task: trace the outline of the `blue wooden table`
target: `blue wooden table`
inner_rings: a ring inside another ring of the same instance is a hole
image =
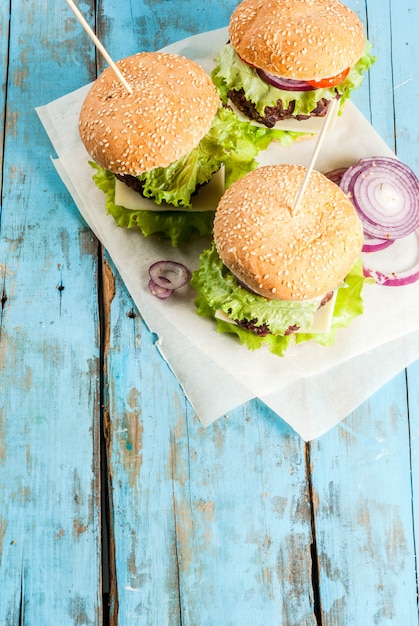
[[[156,346],[106,250],[85,224],[50,161],[51,145],[34,109],[91,81],[105,64],[63,0],[12,0],[0,2],[1,137],[0,324],[0,624],[7,626],[99,625],[196,626],[411,626],[418,624],[416,547],[419,543],[419,362],[399,374],[328,433],[308,444],[261,402],[253,399],[204,429]],[[378,60],[353,100],[392,150],[419,174],[419,8],[417,0],[347,0],[363,21]],[[115,60],[141,50],[155,50],[180,39],[226,25],[237,0],[87,0],[78,4]]]

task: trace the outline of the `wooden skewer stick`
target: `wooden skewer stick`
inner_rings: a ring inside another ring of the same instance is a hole
[[[320,132],[318,136],[314,150],[311,159],[301,186],[297,194],[292,210],[292,215],[294,215],[297,211],[305,191],[316,160],[326,134],[329,127],[335,111],[335,109],[338,104],[337,99],[332,99],[329,104],[327,113]]]
[[[118,78],[127,90],[129,93],[133,93],[133,89],[126,80],[117,66],[114,62],[85,19],[73,1],[74,0],[65,0],[70,7],[83,27],[94,43],[97,48],[114,71]]]

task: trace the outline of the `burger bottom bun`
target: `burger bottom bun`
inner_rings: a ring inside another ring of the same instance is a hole
[[[298,165],[281,164],[262,166],[235,182],[224,194],[217,208],[214,224],[214,239],[219,256],[223,262],[237,278],[255,292],[269,299],[296,300],[314,299],[336,288],[344,279],[362,250],[363,240],[363,229],[359,218],[351,202],[339,187],[319,172],[313,170],[297,211],[293,209],[296,197],[306,175],[306,168]]]

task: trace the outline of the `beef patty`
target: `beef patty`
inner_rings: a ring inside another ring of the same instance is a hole
[[[228,90],[228,96],[232,103],[243,113],[248,117],[253,120],[263,124],[269,128],[273,128],[278,121],[293,118],[299,120],[309,119],[311,117],[323,117],[326,115],[329,102],[325,97],[318,102],[316,108],[311,111],[309,115],[293,115],[295,107],[295,100],[290,102],[288,107],[284,108],[281,100],[278,100],[275,106],[269,107],[265,107],[263,116],[259,114],[253,102],[246,99],[244,89],[238,90]]]

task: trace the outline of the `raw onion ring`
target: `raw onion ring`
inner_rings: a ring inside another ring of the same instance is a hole
[[[362,254],[364,275],[368,277],[372,277],[378,285],[392,286],[402,286],[411,284],[419,280],[419,230],[406,237],[393,241],[394,247],[389,252],[384,248],[371,254]]]
[[[154,295],[160,299],[165,299],[172,295],[172,294],[174,290],[169,288],[163,287],[162,287],[153,281],[153,279],[150,279],[148,285],[150,292]]]
[[[384,273],[379,270],[368,267],[364,264],[363,270],[364,276],[373,278],[378,284],[386,286],[403,286],[411,284],[419,280],[419,262],[416,266],[406,271],[400,273],[394,272]]]
[[[369,252],[367,253],[377,252],[384,249],[388,247],[394,243],[394,239],[379,239],[370,237],[366,234],[364,237],[364,242],[362,252]]]
[[[149,274],[154,283],[163,288],[174,290],[184,286],[188,281],[190,277],[190,273],[186,266],[181,263],[173,261],[162,261],[158,261],[152,264],[149,269]]]
[[[175,290],[181,288],[189,281],[190,273],[187,267],[181,263],[173,261],[166,261],[162,260],[154,263],[149,267],[149,272],[150,278],[148,286],[152,294],[161,299],[165,299],[172,295]]]
[[[257,72],[261,79],[275,87],[282,90],[291,91],[312,91],[317,89],[305,81],[296,80],[292,79],[288,79],[273,75],[265,71],[260,68],[255,68]]]
[[[380,239],[374,238],[369,236],[364,233],[364,244],[362,250],[364,252],[372,252],[381,250],[390,246],[394,241],[393,239]],[[337,185],[340,186],[341,181],[344,174],[348,168],[346,167],[341,167],[328,172],[325,175],[326,177]]]
[[[385,240],[404,237],[415,231],[419,226],[419,181],[414,172],[405,164],[395,158],[378,156],[361,159],[357,164],[349,167],[342,177],[340,184],[341,188],[351,199],[362,221],[365,233],[371,237]]]

